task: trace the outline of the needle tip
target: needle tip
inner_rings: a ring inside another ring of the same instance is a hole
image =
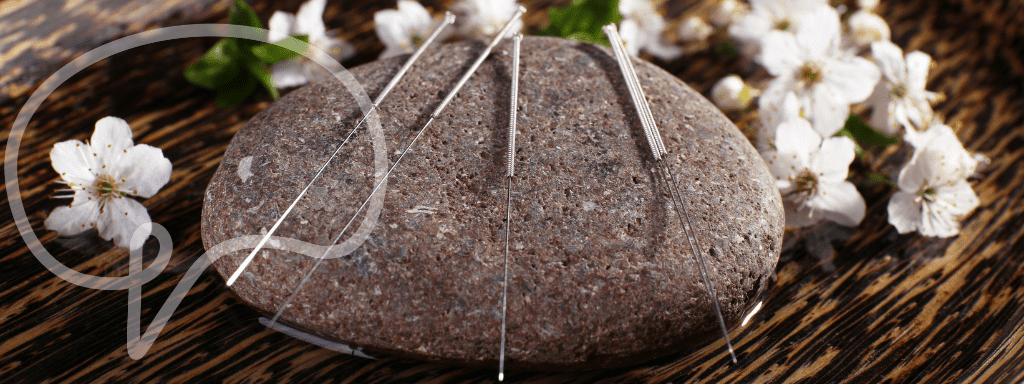
[[[498,378],[499,381],[503,381],[504,377],[504,374],[503,373],[499,373]]]
[[[448,24],[452,24],[455,22],[456,16],[450,12],[446,12],[443,21],[444,23]]]
[[[735,354],[733,349],[731,345],[730,345],[728,349],[733,363],[737,365],[738,361]]]

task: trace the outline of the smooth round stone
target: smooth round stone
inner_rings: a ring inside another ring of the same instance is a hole
[[[517,157],[513,194],[508,286],[507,359],[510,368],[543,370],[605,368],[627,365],[722,339],[712,307],[664,181],[658,173],[621,75],[609,48],[556,38],[528,37],[523,42],[519,95]],[[343,237],[338,257],[324,260],[281,318],[283,322],[364,350],[456,364],[496,366],[499,355],[507,178],[504,158],[509,120],[511,41],[500,43],[443,113],[435,119],[387,181],[378,218],[365,221],[361,213]],[[780,252],[784,221],[781,198],[763,162],[749,142],[719,110],[677,78],[647,62],[633,60],[669,153],[667,161],[678,179],[728,325],[736,325],[746,305],[771,276]],[[239,236],[265,234],[362,115],[354,99],[339,82],[315,84],[293,91],[257,115],[235,135],[207,191],[202,218],[202,238],[207,248]],[[329,246],[372,190],[375,172],[381,176],[484,47],[482,42],[462,42],[429,49],[380,107],[383,136],[362,127],[282,224],[275,235],[321,246]],[[260,252],[231,289],[261,312],[275,313],[316,260],[311,256],[273,249],[288,241],[279,239]],[[406,58],[402,57],[370,63],[351,70],[370,96],[376,96]],[[214,264],[225,279],[237,269],[251,248],[225,255]],[[365,241],[349,239],[360,227]]]

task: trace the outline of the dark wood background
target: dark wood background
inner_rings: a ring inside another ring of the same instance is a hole
[[[764,306],[751,325],[731,331],[741,362],[730,364],[722,341],[623,370],[562,373],[511,373],[510,382],[885,382],[1019,382],[1024,379],[1024,209],[1022,202],[1024,134],[1024,5],[1020,1],[922,0],[882,3],[878,11],[892,25],[894,41],[908,51],[916,49],[932,54],[937,63],[930,74],[929,89],[944,92],[948,99],[937,107],[968,147],[993,159],[973,183],[982,205],[965,221],[963,234],[948,240],[898,234],[884,218],[891,187],[866,182],[857,185],[869,203],[867,217],[852,236],[831,241],[837,250],[831,262],[811,256],[806,238],[829,233],[822,228],[791,232]],[[3,193],[4,209],[0,209],[0,381],[23,382],[56,381],[177,382],[191,381],[274,382],[278,381],[374,383],[495,381],[496,370],[444,366],[395,358],[372,361],[328,351],[270,330],[256,322],[260,315],[238,300],[209,269],[187,295],[147,355],[137,362],[128,356],[125,345],[128,292],[87,290],[59,279],[37,262],[19,235]],[[125,276],[128,269],[127,253],[94,236],[60,238],[42,228],[47,213],[68,201],[52,199],[57,177],[48,160],[48,150],[58,141],[89,138],[95,121],[111,114],[131,123],[135,141],[160,147],[175,166],[171,181],[160,193],[144,202],[155,221],[167,226],[176,247],[169,268],[144,287],[142,324],[145,329],[190,265],[203,254],[199,225],[203,193],[233,133],[270,102],[261,96],[235,108],[217,109],[211,92],[189,85],[180,75],[215,39],[191,39],[150,45],[111,57],[74,76],[47,99],[32,119],[19,150],[18,175],[29,222],[47,249],[64,264],[80,272],[102,276]],[[150,28],[201,22],[227,22],[227,0],[119,1],[8,0],[0,2],[0,123],[8,133],[19,110],[40,82],[69,60],[105,42]],[[343,64],[350,67],[373,60],[383,48],[373,33],[372,12],[395,6],[392,1],[355,0],[329,3],[324,20],[358,48],[359,55]],[[765,79],[751,63],[723,53],[713,41],[682,58],[661,65],[706,94],[715,81],[730,72]],[[855,167],[893,173],[906,158],[907,152],[889,148],[857,161]],[[543,27],[546,7],[567,2],[526,1],[528,30]],[[710,9],[705,1],[668,2],[662,7],[669,18]],[[252,4],[265,21],[276,8],[294,12],[301,1],[257,2]],[[447,1],[426,1],[436,12],[447,8]],[[751,115],[733,115],[743,129]]]

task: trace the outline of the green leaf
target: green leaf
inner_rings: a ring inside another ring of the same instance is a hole
[[[278,91],[274,85],[271,73],[268,70],[265,64],[257,60],[253,56],[253,59],[246,62],[245,70],[250,74],[266,89],[273,99],[277,100],[280,96]]]
[[[262,44],[255,41],[244,39],[226,38],[219,41],[197,62],[186,69],[184,74],[187,80],[201,87],[217,90],[217,105],[222,108],[241,103],[251,94],[258,84],[262,85],[274,99],[280,97],[266,65],[297,56],[292,50],[304,51],[307,47],[308,37],[296,36],[301,42],[291,39],[274,44]],[[254,10],[242,0],[234,0],[229,18],[230,24],[258,28],[264,28]]]
[[[215,89],[219,88],[238,76],[241,71],[241,67],[236,60],[239,48],[235,39],[226,38],[219,41],[196,62],[185,69],[184,76],[190,82],[198,86],[210,89]]]
[[[888,136],[876,130],[866,123],[858,115],[850,114],[845,124],[843,129],[838,132],[836,136],[846,136],[863,145],[867,145],[879,147],[886,147],[900,142],[898,136]]]
[[[254,78],[247,73],[242,73],[223,87],[219,89],[216,99],[219,108],[224,108],[242,103],[252,92],[256,86],[256,82]]]
[[[897,187],[897,184],[893,183],[886,175],[879,173],[875,173],[871,172],[873,173],[868,173],[867,178],[869,180],[877,183],[882,184],[893,187]]]
[[[574,39],[580,41],[609,45],[601,29],[605,24],[621,22],[622,16],[618,11],[619,0],[573,0],[571,5],[559,8],[553,7],[549,9],[549,25],[540,34]]]
[[[724,56],[728,58],[734,58],[739,56],[739,53],[732,41],[727,40],[717,44],[714,48],[714,53]]]
[[[253,27],[256,28],[263,28],[263,26],[254,10],[242,0],[235,0],[234,4],[230,11],[229,20],[230,24]]]
[[[304,35],[295,35],[294,38],[302,42],[301,44],[291,39],[287,39],[274,43],[264,43],[253,46],[251,50],[252,54],[264,63],[271,64],[300,56],[307,48],[308,40],[308,36]]]

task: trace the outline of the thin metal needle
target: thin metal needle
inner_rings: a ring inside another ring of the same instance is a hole
[[[439,36],[443,29],[454,23],[456,16],[446,11],[444,19],[424,42],[407,60],[374,101],[371,107],[362,117],[328,159],[319,169],[312,179],[294,200],[266,234],[230,277],[226,283],[229,287],[235,282],[257,254],[268,241],[292,210],[315,182],[316,182],[323,172],[366,119],[378,108],[380,104],[432,42]]]
[[[410,152],[411,148],[427,129],[432,121],[438,116],[489,54],[494,47],[508,32],[515,22],[525,13],[526,9],[522,5],[481,54],[435,111],[430,116],[428,120],[412,139],[405,149],[383,177],[380,182],[375,185],[369,196],[360,206],[348,222],[334,239],[331,244],[317,260],[312,267],[303,277],[293,292],[279,308],[275,315],[271,320],[271,324],[276,323],[287,307],[316,270],[321,263],[346,232],[359,214],[365,207],[406,155]]]
[[[504,276],[502,296],[502,310],[501,337],[498,380],[503,382],[504,370],[506,335],[508,269],[509,241],[511,229],[511,205],[512,183],[514,175],[516,123],[518,90],[518,76],[520,60],[520,47],[523,37],[521,33],[514,36],[510,112],[510,122],[508,131],[507,164],[507,177],[508,185],[507,189],[505,242],[504,257]]]
[[[615,56],[625,80],[633,102],[641,121],[647,141],[655,159],[659,164],[659,170],[669,185],[669,191],[681,225],[687,238],[687,242],[698,262],[698,269],[701,273],[704,284],[712,303],[733,363],[738,362],[721,312],[717,296],[712,284],[703,255],[703,250],[694,231],[686,205],[683,201],[677,182],[664,158],[667,153],[649,106],[630,59],[614,24],[609,24],[602,28],[611,43]]]

